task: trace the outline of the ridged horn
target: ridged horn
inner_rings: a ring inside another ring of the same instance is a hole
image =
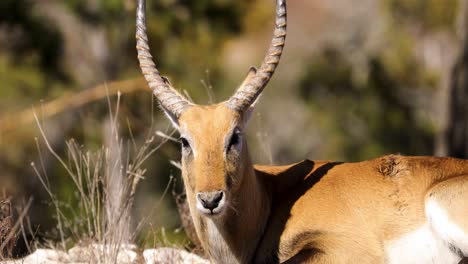
[[[179,118],[183,111],[190,107],[193,104],[185,98],[175,89],[172,86],[165,77],[161,76],[154,63],[150,52],[146,30],[146,0],[138,0],[136,24],[136,40],[137,42],[136,47],[141,70],[149,86],[163,108],[169,111],[177,118]]]
[[[277,0],[276,9],[275,29],[269,49],[263,61],[261,66],[253,78],[240,86],[236,92],[227,102],[227,106],[234,110],[241,111],[246,109],[255,102],[255,101],[261,93],[273,75],[277,66],[278,66],[285,45],[287,26],[287,15],[286,0]]]

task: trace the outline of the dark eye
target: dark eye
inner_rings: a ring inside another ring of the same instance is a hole
[[[180,142],[182,146],[182,148],[186,149],[184,148],[190,148],[190,145],[187,139],[183,137],[180,138]]]
[[[228,150],[229,150],[234,146],[238,145],[240,143],[240,139],[241,135],[240,136],[240,131],[236,130],[232,135],[228,146]]]

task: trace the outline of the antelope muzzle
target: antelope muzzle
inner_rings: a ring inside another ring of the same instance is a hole
[[[208,216],[211,216],[219,214],[222,212],[225,206],[226,195],[225,195],[224,191],[215,191],[211,192],[201,192],[197,193],[197,208],[199,211],[201,213]]]

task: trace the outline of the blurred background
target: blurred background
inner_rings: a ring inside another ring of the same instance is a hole
[[[328,0],[294,0],[288,2],[288,38],[282,61],[274,77],[263,94],[248,132],[251,152],[255,163],[284,164],[306,158],[356,161],[388,154],[454,156],[468,159],[468,36],[466,0]],[[134,34],[135,0],[1,0],[0,5],[0,190],[3,196],[12,197],[14,205],[20,207],[32,196],[33,200],[27,214],[38,238],[56,239],[57,234],[51,231],[56,225],[48,196],[30,163],[38,164],[47,177],[53,190],[62,200],[73,199],[72,183],[61,165],[45,147],[33,114],[34,110],[51,145],[58,155],[67,160],[67,140],[72,139],[87,150],[98,150],[108,141],[108,125],[118,104],[117,122],[123,143],[141,147],[153,135],[152,145],[156,146],[165,140],[155,135],[159,131],[169,134],[173,132],[169,123],[161,113],[141,76],[136,57]],[[194,101],[201,104],[225,100],[242,81],[250,65],[259,65],[269,43],[273,25],[274,0],[148,0],[148,32],[152,51],[159,69],[177,88],[187,92]],[[146,218],[137,240],[141,245],[163,227],[169,240],[184,236],[178,230],[180,222],[172,195],[163,195],[173,175],[180,187],[179,169],[170,163],[180,159],[179,144],[170,140],[144,161],[145,177],[137,188],[133,214],[135,225]],[[122,94],[119,103],[116,95],[119,90]]]

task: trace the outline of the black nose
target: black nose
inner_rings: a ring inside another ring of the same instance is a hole
[[[214,192],[208,192],[198,193],[197,196],[198,199],[204,208],[207,209],[212,210],[217,208],[224,195],[224,191],[216,191]]]

